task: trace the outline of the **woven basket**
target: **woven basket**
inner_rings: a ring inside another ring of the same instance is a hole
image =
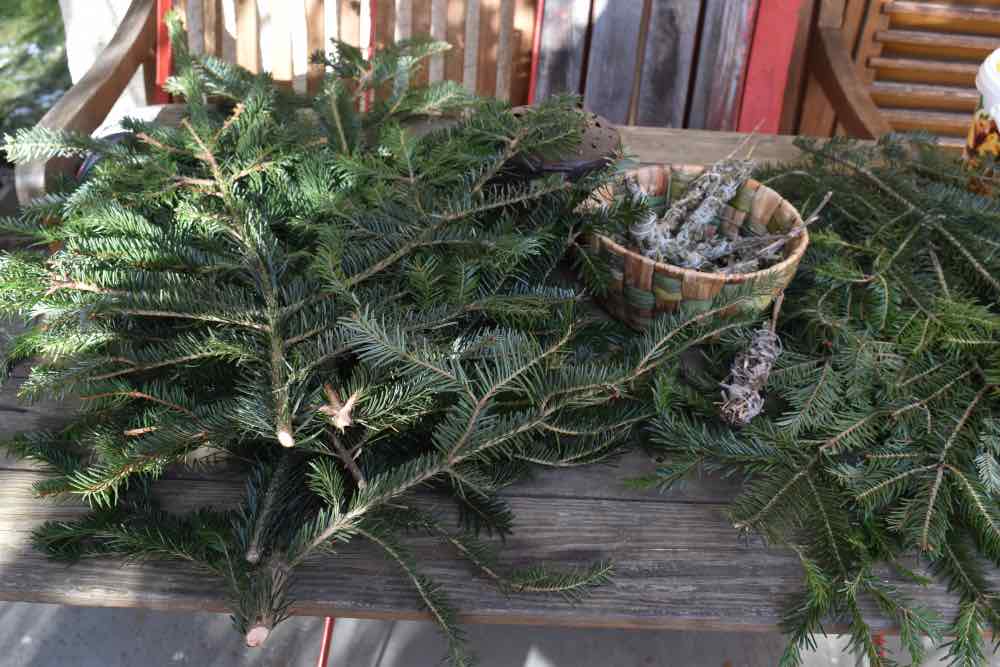
[[[763,270],[745,274],[707,273],[655,261],[621,245],[604,235],[593,235],[589,241],[589,251],[600,254],[612,267],[612,282],[601,301],[613,316],[637,329],[645,328],[658,313],[675,311],[682,302],[697,309],[708,310],[715,296],[752,281],[767,287],[769,293],[758,298],[755,306],[762,310],[768,307],[774,297],[789,284],[808,245],[808,233],[804,231],[784,246],[784,260]],[[769,187],[751,179],[722,210],[718,232],[734,237],[742,230],[751,234],[781,233],[804,223],[797,209]],[[650,196],[665,196],[668,204],[677,199],[703,170],[700,166],[676,165],[657,165],[640,168],[629,173]],[[612,193],[601,192],[597,197],[606,201]]]

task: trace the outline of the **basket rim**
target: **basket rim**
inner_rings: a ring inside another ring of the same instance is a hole
[[[792,205],[795,211],[797,221],[802,227],[802,233],[789,243],[791,251],[787,257],[772,266],[749,273],[727,274],[704,272],[654,260],[620,244],[604,234],[594,233],[602,245],[621,255],[634,257],[653,264],[655,269],[665,269],[667,273],[672,274],[676,277],[689,278],[725,284],[742,283],[751,280],[757,280],[782,271],[788,267],[797,264],[804,255],[809,244],[809,234],[798,209]],[[768,187],[755,179],[748,179],[747,184],[763,187]],[[675,167],[692,165],[661,164],[643,165],[644,167],[655,166]],[[781,201],[788,201],[782,196]],[[703,166],[698,167],[704,171]]]

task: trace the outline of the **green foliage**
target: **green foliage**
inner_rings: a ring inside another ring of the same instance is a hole
[[[675,364],[680,351],[751,322],[752,315],[721,321],[725,309],[747,305],[756,295],[737,293],[709,312],[680,311],[638,338],[593,317],[580,292],[562,280],[561,261],[585,233],[628,225],[636,211],[620,206],[597,211],[579,206],[615,172],[599,170],[574,179],[538,175],[539,159],[573,152],[584,124],[572,100],[554,99],[520,116],[498,101],[474,99],[452,84],[411,88],[413,70],[444,45],[415,39],[368,58],[337,42],[321,92],[312,100],[277,90],[269,79],[174,45],[179,71],[167,87],[187,100],[187,114],[179,128],[127,121],[133,137],[115,146],[80,136],[34,131],[7,137],[7,152],[19,160],[95,152],[100,158],[82,184],[31,204],[2,226],[30,242],[29,249],[0,255],[0,316],[32,319],[32,326],[9,346],[7,362],[36,359],[20,391],[24,398],[76,395],[84,408],[64,433],[25,435],[6,445],[13,453],[48,463],[55,472],[39,492],[74,494],[90,503],[94,514],[78,522],[45,525],[36,535],[37,546],[62,559],[109,555],[190,560],[226,584],[236,627],[257,637],[287,616],[296,566],[312,558],[335,558],[333,547],[358,538],[378,545],[407,574],[448,637],[453,664],[469,662],[446,592],[423,575],[406,548],[407,532],[416,528],[437,534],[508,594],[551,593],[574,601],[609,578],[610,563],[565,573],[536,567],[506,575],[476,532],[509,534],[514,518],[498,491],[536,465],[567,467],[605,460],[627,446],[637,423],[651,416],[651,379],[658,368]],[[171,515],[152,506],[151,493],[167,470],[204,463],[207,457],[245,475],[245,501],[232,511]],[[458,504],[461,521],[456,531],[441,529],[435,517],[416,518],[407,504],[418,488],[444,493]]]
[[[967,188],[974,174],[921,138],[888,137],[875,146],[836,139],[822,145],[803,140],[804,164],[773,168],[760,176],[806,212],[830,191],[834,196],[812,235],[811,248],[786,296],[779,331],[786,348],[770,378],[765,412],[742,431],[694,422],[682,409],[697,406],[695,400],[670,402],[653,427],[654,450],[665,461],[648,483],[669,486],[696,469],[739,475],[749,480],[730,510],[737,526],[801,550],[806,587],[788,607],[784,625],[792,640],[782,664],[797,665],[825,618],[848,625],[854,651],[871,665],[888,664],[872,642],[858,599],[870,599],[899,627],[904,647],[916,663],[924,656],[920,636],[939,642],[943,633],[956,637],[947,645],[953,665],[984,665],[983,633],[1000,631],[996,593],[981,572],[981,564],[1000,565],[1000,498],[998,494],[997,433],[1000,296],[1000,210],[995,199],[972,194]],[[915,552],[959,595],[963,609],[947,630],[875,576],[875,567],[895,567]]]

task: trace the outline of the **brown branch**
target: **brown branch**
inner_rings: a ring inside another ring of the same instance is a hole
[[[367,488],[367,481],[363,473],[352,456],[346,449],[340,440],[339,435],[327,429],[326,435],[337,456],[342,462],[354,479],[359,489],[363,489]]]

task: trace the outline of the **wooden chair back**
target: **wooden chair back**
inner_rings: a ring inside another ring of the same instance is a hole
[[[192,50],[217,55],[254,71],[269,70],[276,80],[306,92],[316,92],[322,79],[322,66],[308,65],[310,53],[329,49],[330,39],[336,38],[363,49],[418,35],[428,35],[453,44],[450,52],[433,58],[419,76],[424,81],[454,80],[462,83],[471,91],[521,103],[527,101],[535,7],[534,0],[379,0],[373,3],[366,0],[174,0],[174,4],[185,18]]]
[[[972,113],[979,101],[974,79],[979,65],[989,53],[1000,46],[1000,0],[822,0],[818,22],[840,21],[843,41],[852,54],[857,74],[883,118],[894,131],[925,130],[939,136],[944,146],[963,146]],[[826,137],[843,131],[833,109],[818,86],[811,82],[807,85],[800,118],[799,133]]]

